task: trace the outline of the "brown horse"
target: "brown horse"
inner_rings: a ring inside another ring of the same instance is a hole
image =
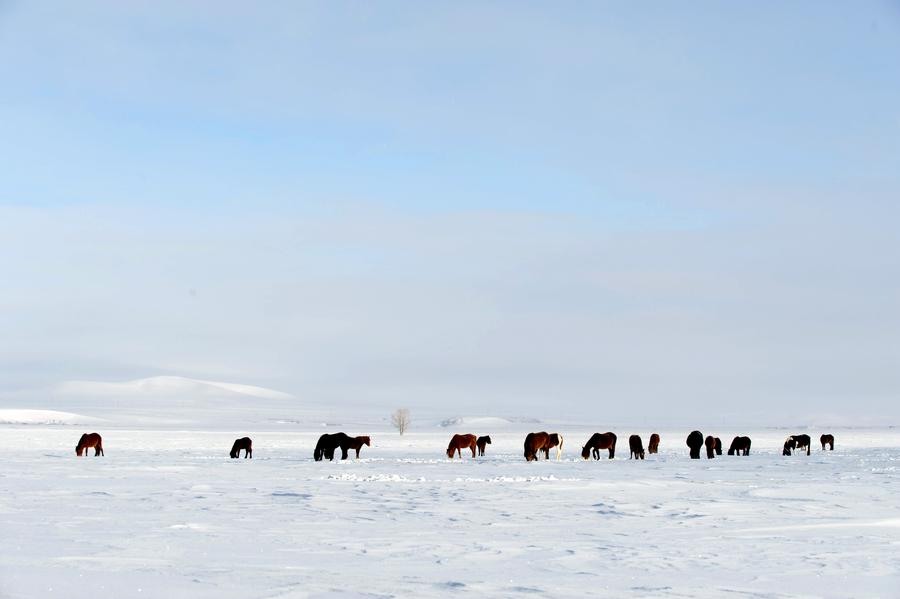
[[[715,456],[716,438],[710,435],[706,437],[705,441],[705,445],[708,459],[713,459]]]
[[[660,436],[656,433],[652,433],[649,439],[648,448],[648,454],[657,454],[660,441]]]
[[[231,459],[238,458],[241,450],[245,450],[245,454],[244,458],[252,458],[252,440],[248,437],[243,437],[235,440],[230,453]]]
[[[639,459],[643,460],[645,456],[644,451],[642,440],[639,435],[631,435],[629,438],[630,455],[630,459]]]
[[[704,439],[702,433],[696,430],[691,432],[687,438],[686,443],[690,449],[690,459],[700,459],[700,451],[704,443]]]
[[[716,437],[714,437],[714,447],[716,455],[722,455],[722,448],[723,446],[720,438]]]
[[[830,451],[834,449],[834,436],[830,434],[824,434],[820,436],[820,441],[822,446],[822,450],[825,450],[827,445]]]
[[[472,434],[454,434],[447,448],[446,452],[449,459],[453,459],[455,453],[461,458],[461,451],[463,448],[467,448],[471,450],[473,460],[476,456],[477,437]]]
[[[613,432],[607,432],[605,433],[595,433],[590,437],[585,446],[583,446],[581,454],[583,459],[587,460],[590,455],[593,455],[594,459],[600,460],[600,449],[608,449],[610,459],[614,459],[617,437]]]
[[[370,446],[370,436],[358,436],[350,438],[349,449],[355,449],[356,459],[359,459],[360,452],[362,445]]]
[[[743,436],[735,436],[728,451],[728,455],[739,455],[748,456],[751,445],[751,441],[749,437]]]
[[[87,449],[94,447],[95,451],[95,456],[101,456],[105,455],[103,449],[101,436],[97,433],[91,433],[82,435],[76,447],[76,456],[88,455]]]
[[[485,449],[487,444],[492,444],[490,436],[482,436],[477,438],[476,444],[478,449],[478,456],[485,456]]]

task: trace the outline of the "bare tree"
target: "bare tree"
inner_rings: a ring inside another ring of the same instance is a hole
[[[404,408],[400,408],[391,414],[391,421],[394,427],[398,429],[400,436],[404,434],[408,428],[410,423],[410,414],[408,409]]]

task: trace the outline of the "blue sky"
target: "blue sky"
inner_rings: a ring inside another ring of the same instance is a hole
[[[492,413],[596,410],[626,417],[635,403],[647,402],[668,413],[698,412],[731,395],[762,414],[789,401],[799,418],[815,407],[838,414],[897,415],[900,259],[896,230],[900,177],[900,6],[891,2],[703,3],[381,3],[46,3],[0,2],[0,272],[2,285],[0,395],[72,378],[122,378],[173,373],[274,386],[313,400],[431,407],[449,401],[463,410]]]

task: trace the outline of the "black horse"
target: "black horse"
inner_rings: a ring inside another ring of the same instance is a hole
[[[690,433],[687,438],[686,443],[690,449],[690,459],[700,459],[700,451],[704,444],[704,437],[700,431],[695,430]]]
[[[821,446],[824,451],[827,445],[831,451],[834,449],[834,436],[830,434],[823,434],[820,438]]]
[[[809,435],[804,434],[800,435],[792,435],[785,440],[783,451],[783,455],[790,456],[793,450],[798,450],[802,451],[805,447],[808,456],[810,454],[811,439]]]
[[[482,436],[477,438],[476,443],[478,451],[478,456],[485,456],[485,449],[487,444],[492,444],[490,436]]]
[[[230,458],[238,458],[241,450],[244,450],[245,454],[244,458],[252,458],[252,440],[248,437],[244,437],[235,440],[230,453]]]
[[[609,459],[614,459],[617,437],[614,433],[610,432],[604,433],[595,433],[591,436],[582,450],[582,456],[586,461],[592,454],[595,460],[600,460],[600,449],[608,449],[608,453]]]
[[[751,441],[749,437],[743,436],[735,436],[728,451],[728,455],[739,455],[748,456],[751,445]]]
[[[638,435],[631,435],[629,438],[630,455],[630,459],[639,459],[643,460],[645,458],[645,454],[641,437]]]
[[[357,449],[357,458],[359,449],[362,444],[370,445],[368,437],[351,437],[342,432],[332,434],[324,434],[320,436],[314,451],[314,457],[315,461],[322,461],[323,459],[333,460],[335,449],[340,447],[342,455],[341,459],[346,460],[350,449]]]

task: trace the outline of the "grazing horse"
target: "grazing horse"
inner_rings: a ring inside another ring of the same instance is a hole
[[[360,450],[363,445],[370,446],[370,436],[358,436],[350,438],[349,445],[349,449],[355,450],[355,455],[356,459],[359,459]]]
[[[641,437],[638,435],[632,435],[629,437],[630,455],[630,459],[639,459],[643,460],[645,456]]]
[[[652,433],[649,439],[648,448],[648,454],[657,454],[660,441],[660,436],[656,433]]]
[[[76,456],[88,455],[87,449],[93,447],[95,450],[95,456],[101,456],[105,455],[103,450],[101,437],[98,433],[82,434],[76,448]]]
[[[793,435],[787,438],[784,445],[783,455],[791,455],[791,451],[796,449],[801,451],[805,448],[807,451],[807,455],[810,455],[811,445],[811,438],[805,434]]]
[[[716,442],[716,438],[710,435],[706,437],[705,441],[705,445],[708,459],[713,459],[715,456]]]
[[[315,461],[320,461],[324,459],[334,460],[334,450],[340,447],[342,454],[341,459],[345,461],[348,457],[348,452],[351,448],[356,449],[358,458],[359,450],[363,444],[368,445],[370,444],[368,437],[350,437],[342,432],[337,433],[321,435],[314,450],[314,457]]]
[[[245,458],[252,458],[252,440],[248,437],[244,437],[235,440],[230,453],[230,458],[238,458],[241,450],[245,450]]]
[[[563,446],[563,436],[558,433],[550,433],[548,443],[543,448],[545,459],[550,460],[549,452],[553,447],[557,447],[556,458],[558,462],[560,459]]]
[[[739,455],[748,456],[751,445],[751,441],[749,437],[743,436],[735,436],[728,451],[728,455]]]
[[[785,439],[783,450],[783,456],[790,456],[793,450],[797,448],[796,442],[793,437],[790,436]]]
[[[613,432],[607,432],[605,433],[595,433],[591,436],[582,450],[581,454],[583,459],[587,460],[592,453],[595,460],[600,460],[600,449],[608,449],[610,459],[614,459],[617,437]]]
[[[485,449],[487,444],[492,444],[490,436],[482,436],[477,438],[476,443],[478,450],[478,456],[485,456]]]
[[[822,450],[825,450],[827,445],[830,451],[834,449],[834,436],[830,434],[824,434],[820,436],[820,441],[822,446]]]
[[[477,439],[475,435],[471,434],[454,434],[450,441],[446,452],[449,459],[453,459],[454,454],[458,454],[461,459],[461,451],[463,448],[467,448],[471,450],[473,460],[476,456],[476,451]]]
[[[563,437],[557,433],[548,433],[543,431],[538,433],[532,432],[527,435],[524,444],[524,455],[527,461],[537,460],[540,452],[544,453],[546,459],[549,459],[549,450],[554,447],[557,447],[557,460],[559,460],[562,451]]]
[[[700,451],[704,444],[704,439],[702,433],[696,430],[691,432],[687,438],[686,443],[690,449],[690,459],[700,459]]]
[[[718,437],[714,437],[714,447],[716,455],[722,455],[722,443],[720,438]]]

